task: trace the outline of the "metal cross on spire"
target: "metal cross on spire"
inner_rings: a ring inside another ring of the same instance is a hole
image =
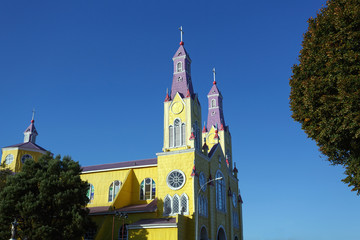
[[[216,75],[215,66],[212,71],[213,71],[213,77],[214,79],[213,84],[215,85],[216,84],[216,80],[215,75]]]
[[[182,26],[180,26],[179,31],[180,29],[181,37],[181,44],[183,41],[183,33],[184,33],[182,29]]]
[[[32,121],[34,121],[35,112],[35,108],[33,108],[32,115]]]

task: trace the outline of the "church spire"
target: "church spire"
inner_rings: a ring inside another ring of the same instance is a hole
[[[221,126],[220,130],[223,130],[225,123],[223,112],[223,108],[222,101],[223,98],[218,88],[217,87],[215,76],[216,75],[215,68],[213,68],[213,85],[209,92],[207,96],[208,98],[208,113],[207,128],[208,132],[210,130],[212,126]]]
[[[184,47],[182,25],[179,29],[181,34],[181,37],[180,46],[173,57],[173,64],[174,68],[172,85],[171,92],[171,99],[173,99],[177,92],[179,93],[182,98],[186,97],[188,95],[193,96],[194,93],[193,88],[191,77],[191,60],[189,56]]]
[[[32,119],[30,124],[24,132],[24,143],[29,142],[35,143],[36,139],[36,137],[38,134],[36,129],[34,123],[35,110],[33,110]]]

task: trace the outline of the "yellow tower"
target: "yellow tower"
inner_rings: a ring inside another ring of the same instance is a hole
[[[23,143],[13,145],[2,148],[2,157],[1,162],[6,164],[4,165],[14,172],[19,172],[23,164],[27,159],[31,159],[38,160],[42,155],[46,153],[47,150],[43,148],[36,144],[36,138],[38,134],[34,124],[34,113],[30,124],[24,132],[24,139]]]

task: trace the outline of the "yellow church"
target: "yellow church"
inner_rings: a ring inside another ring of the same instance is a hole
[[[208,113],[206,125],[202,126],[201,109],[197,94],[194,92],[191,75],[191,59],[184,47],[184,42],[180,41],[180,45],[172,59],[174,68],[171,92],[166,95],[164,102],[164,135],[162,152],[156,153],[157,158],[96,165],[83,167],[81,178],[89,182],[88,198],[91,200],[87,206],[90,210],[90,214],[97,227],[86,233],[83,239],[110,240],[124,240],[128,239],[141,240],[163,240],[167,239],[176,240],[206,239],[219,240],[243,240],[242,211],[242,201],[239,190],[236,166],[233,162],[231,137],[229,126],[225,124],[223,109],[223,97],[217,86],[215,79],[215,69],[213,83],[208,94]],[[24,142],[2,148],[2,162],[15,172],[20,171],[22,165],[26,159],[31,158],[36,160],[47,151],[35,143],[38,134],[32,118],[30,126],[24,131]]]

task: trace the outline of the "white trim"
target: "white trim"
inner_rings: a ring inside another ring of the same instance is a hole
[[[173,151],[163,152],[156,153],[156,156],[163,156],[176,154],[183,153],[194,152],[197,150],[194,148],[188,148],[190,149],[185,149]],[[169,148],[163,148],[166,149],[171,149]]]
[[[91,173],[97,172],[112,171],[116,170],[129,169],[138,168],[151,167],[155,167],[158,165],[156,164],[148,164],[150,165],[133,166],[118,168],[111,168],[107,169],[95,170],[88,171],[84,171],[80,174]]]
[[[156,228],[177,228],[177,223],[169,223],[167,224],[146,224],[132,225],[128,225],[128,229],[139,229]]]
[[[184,55],[180,56],[179,56],[172,58],[173,61],[179,59],[183,58],[184,60],[187,56],[184,52]]]
[[[214,96],[220,96],[220,94],[210,94],[212,95],[207,95],[208,98]],[[222,97],[222,96],[221,95],[221,97]]]
[[[6,147],[1,149],[3,150],[2,151],[18,150],[20,149],[21,150],[36,152],[38,152],[44,154],[47,152],[47,151],[35,149],[32,149],[20,147]]]

